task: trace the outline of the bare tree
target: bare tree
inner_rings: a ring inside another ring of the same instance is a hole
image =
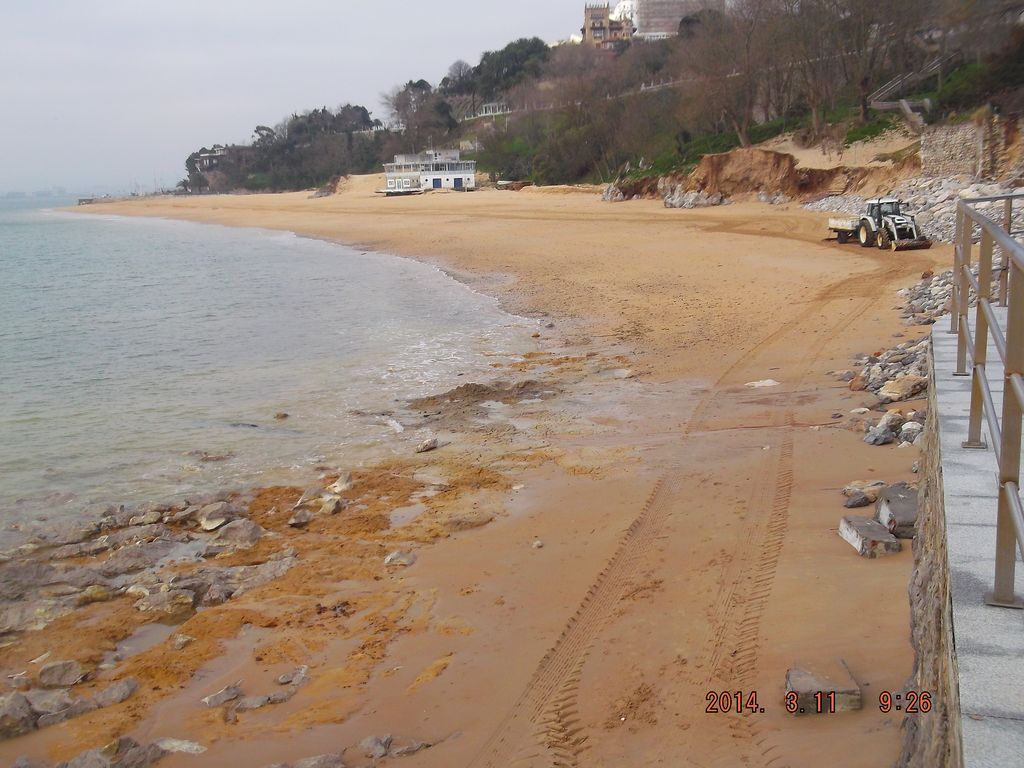
[[[690,92],[689,108],[721,116],[735,133],[742,146],[750,146],[749,132],[763,91],[764,71],[769,62],[768,39],[765,33],[765,24],[769,15],[768,0],[737,0],[725,14],[707,11],[701,13],[687,28],[686,38],[680,41],[681,70],[684,76],[689,75],[697,81]]]

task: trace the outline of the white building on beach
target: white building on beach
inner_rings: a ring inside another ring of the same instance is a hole
[[[423,153],[407,155],[396,155],[393,163],[384,164],[387,183],[385,194],[408,194],[435,189],[450,189],[468,191],[475,189],[475,177],[476,165],[475,161],[461,160],[460,150],[433,150]]]

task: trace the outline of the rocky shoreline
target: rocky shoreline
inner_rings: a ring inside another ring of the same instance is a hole
[[[466,509],[461,499],[512,487],[506,476],[534,450],[545,450],[509,432],[486,404],[544,404],[570,383],[620,368],[622,359],[593,352],[577,356],[538,351],[506,366],[516,378],[464,385],[441,395],[413,400],[395,415],[412,434],[432,433],[436,436],[409,444],[407,456],[350,472],[325,468],[319,483],[307,488],[267,488],[189,496],[169,502],[88,506],[78,522],[53,525],[36,531],[29,542],[0,555],[0,665],[10,690],[0,697],[0,741],[38,732],[97,713],[141,701],[131,723],[160,695],[160,685],[134,672],[142,655],[121,655],[121,644],[149,626],[166,626],[155,649],[168,658],[186,661],[182,672],[189,676],[204,662],[217,658],[226,635],[205,635],[213,611],[244,602],[243,614],[260,605],[261,596],[295,570],[315,574],[332,554],[321,538],[328,535],[344,550],[355,547],[358,578],[379,579],[416,563],[415,547],[489,523],[496,514],[475,508]],[[176,738],[144,745],[127,738],[114,715],[111,743],[56,765],[69,768],[149,766],[171,752],[201,752],[204,746]],[[219,710],[226,725],[245,713],[286,703],[317,674],[307,663],[278,676],[276,689],[251,691],[241,683],[207,695],[201,705]],[[366,757],[401,756],[430,747],[430,739],[374,737],[363,745]],[[348,619],[365,609],[354,600],[327,605],[317,601],[317,615]],[[299,761],[293,767],[343,766],[340,752]],[[393,510],[420,507],[412,522],[394,525]],[[511,450],[524,452],[513,463],[490,460]],[[75,628],[85,621],[101,628],[77,638]],[[24,759],[20,767],[53,765]]]

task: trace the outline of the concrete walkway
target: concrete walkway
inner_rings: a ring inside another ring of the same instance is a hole
[[[954,636],[959,676],[964,768],[1024,766],[1024,611],[985,606],[984,594],[991,590],[994,572],[995,530],[997,503],[997,466],[993,450],[964,449],[961,444],[966,439],[971,396],[971,377],[953,377],[956,363],[957,336],[948,333],[947,316],[934,326],[932,336],[941,451]],[[994,346],[990,342],[987,366],[997,410],[1002,408],[1003,370]],[[1017,555],[1016,587],[1018,596],[1024,596],[1024,566]],[[986,427],[983,433],[990,447],[993,441]],[[997,310],[1004,328],[1006,310]]]

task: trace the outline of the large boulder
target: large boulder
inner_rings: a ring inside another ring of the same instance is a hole
[[[225,545],[234,548],[249,548],[256,544],[266,531],[254,522],[244,519],[238,519],[228,523],[218,530],[214,538],[215,543]]]
[[[40,685],[46,688],[65,688],[75,685],[85,677],[87,671],[76,661],[70,660],[51,662],[42,667],[38,677]]]
[[[923,392],[929,384],[926,377],[909,374],[886,382],[878,391],[878,395],[882,402],[895,402],[909,399]]]
[[[27,733],[35,727],[35,715],[28,699],[23,693],[14,692],[4,696],[0,696],[0,739],[7,739]]]
[[[70,761],[58,764],[57,768],[148,768],[164,757],[165,751],[155,744],[144,746],[128,737],[123,737],[99,749],[90,750],[82,753]]]

